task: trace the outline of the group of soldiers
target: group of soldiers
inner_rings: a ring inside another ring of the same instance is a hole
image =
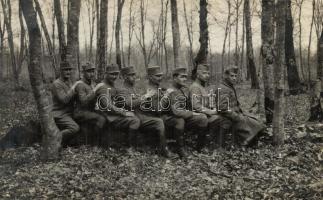
[[[200,152],[204,147],[209,134],[215,137],[213,143],[217,148],[223,148],[229,134],[239,139],[239,143],[245,146],[250,144],[265,127],[262,123],[242,112],[234,86],[237,80],[238,69],[232,66],[226,70],[221,85],[208,91],[207,86],[210,76],[209,64],[202,64],[197,66],[196,75],[191,85],[187,86],[188,73],[186,67],[175,68],[172,72],[172,82],[169,88],[161,88],[164,74],[159,66],[152,66],[147,68],[148,84],[138,92],[136,85],[136,72],[134,67],[130,66],[119,69],[118,65],[112,64],[106,66],[104,80],[100,83],[95,85],[95,65],[88,63],[82,65],[82,79],[72,83],[72,73],[73,67],[67,62],[62,62],[60,68],[61,72],[59,78],[53,82],[52,87],[53,107],[52,111],[56,123],[62,134],[62,143],[67,144],[77,135],[80,129],[79,124],[86,123],[91,124],[93,133],[100,134],[108,127],[117,129],[127,133],[129,147],[137,147],[138,132],[145,132],[159,135],[159,151],[162,156],[169,157],[170,153],[167,147],[165,130],[170,130],[176,141],[176,152],[182,159],[187,156],[184,146],[184,133],[189,132],[197,135],[197,139],[195,149]],[[116,81],[121,73],[123,80],[122,86],[116,86]]]

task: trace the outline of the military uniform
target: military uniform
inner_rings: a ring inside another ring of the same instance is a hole
[[[53,105],[52,109],[52,113],[56,124],[60,130],[63,138],[63,143],[67,143],[80,129],[78,124],[72,119],[74,104],[74,98],[75,92],[71,89],[72,85],[71,80],[64,81],[62,78],[57,78],[53,83],[51,87]],[[72,69],[68,63],[61,63],[61,70],[68,69]]]
[[[207,92],[206,88],[199,81],[195,81],[190,85],[189,92],[190,90],[190,95],[192,110],[196,112],[203,113],[205,113],[205,111],[215,110],[216,109],[216,105],[214,99],[215,95],[210,93],[212,92]],[[220,133],[221,134],[218,133],[219,127],[220,127],[227,131],[227,133],[232,125],[232,124],[230,120],[216,113],[217,114],[207,115],[208,119],[208,131],[211,137],[216,137],[216,142],[218,147],[223,146],[224,135]],[[208,71],[209,69],[208,65],[198,65],[198,70],[204,70]],[[215,145],[214,140],[210,142]]]
[[[76,97],[75,101],[74,118],[77,121],[81,123],[85,122],[91,124],[89,125],[94,125],[94,131],[98,134],[100,131],[104,126],[106,121],[105,117],[98,113],[94,110],[96,100],[94,91],[95,83],[91,80],[89,83],[84,77],[82,80],[78,81],[78,83],[75,89]],[[83,66],[82,65],[83,71],[92,70],[96,69],[93,65],[89,64]]]
[[[241,145],[247,145],[256,137],[258,133],[265,129],[265,125],[255,118],[244,113],[240,107],[240,106],[234,86],[227,81],[223,80],[219,87],[220,88],[218,105],[219,107],[219,112],[220,116],[226,119],[231,121],[234,134],[241,138]],[[218,123],[219,127],[222,124]],[[229,107],[230,111],[227,111]]]
[[[158,89],[150,84],[145,91],[150,90],[150,92],[156,94],[150,97],[151,99],[150,103],[145,104],[146,99],[142,99],[140,94],[136,90],[134,87],[124,82],[123,88],[120,92],[120,96],[125,97],[126,109],[133,110],[140,121],[140,130],[144,132],[151,132],[158,135],[160,144],[160,150],[163,155],[167,157],[166,141],[165,134],[165,129],[163,120],[160,117],[162,112],[158,111],[160,102],[159,103],[157,92],[158,94]],[[135,73],[133,65],[122,69],[122,74],[126,75]],[[159,71],[154,68],[150,67],[147,70],[148,75],[155,74]],[[132,138],[133,140],[136,138]]]
[[[198,140],[197,149],[200,150],[204,146],[206,129],[208,123],[206,115],[201,113],[197,114],[197,113],[190,110],[191,108],[189,94],[189,88],[179,86],[174,83],[172,87],[167,90],[166,93],[170,101],[170,107],[163,116],[164,121],[166,126],[174,129],[174,132],[180,147],[183,146],[183,138],[184,130],[192,130],[198,134]],[[186,75],[186,68],[178,68],[174,70],[173,74],[177,73],[178,74],[182,73]]]
[[[134,132],[139,128],[140,124],[140,123],[139,119],[135,116],[126,116],[126,110],[122,108],[118,108],[115,104],[114,106],[116,100],[118,96],[118,92],[117,88],[113,85],[111,85],[105,81],[96,86],[95,92],[97,101],[96,109],[100,111],[106,118],[108,123],[114,127],[124,131],[130,132]],[[119,73],[118,66],[116,65],[109,65],[106,69],[106,73]]]

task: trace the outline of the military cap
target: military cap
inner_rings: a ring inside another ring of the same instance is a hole
[[[69,64],[70,63],[66,61],[62,61],[60,64],[60,68],[61,70],[68,69],[73,69],[73,67]]]
[[[123,75],[137,74],[136,73],[134,67],[135,66],[128,66],[121,69],[122,76]]]
[[[197,66],[197,70],[208,71],[209,71],[209,67],[210,68],[209,64],[198,64]]]
[[[150,75],[163,75],[163,71],[162,73],[160,66],[151,66],[147,68],[147,74]]]
[[[105,73],[119,73],[119,71],[120,73],[119,68],[117,64],[109,64],[106,68]]]
[[[231,65],[225,69],[224,73],[227,74],[232,73],[230,72],[234,73],[238,73],[239,69],[238,67],[234,65]]]
[[[92,63],[88,62],[82,65],[82,70],[84,71],[86,71],[90,70],[95,69],[95,67]]]
[[[180,68],[176,68],[174,69],[172,74],[175,75],[183,74],[187,75],[187,68],[183,67],[178,67]]]

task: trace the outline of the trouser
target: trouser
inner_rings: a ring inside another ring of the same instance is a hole
[[[140,130],[144,132],[151,132],[158,135],[159,137],[159,142],[161,150],[166,148],[166,144],[165,129],[164,123],[162,119],[158,117],[147,115],[143,113],[139,112],[136,113],[136,114],[140,120],[141,124],[140,126]]]
[[[198,115],[194,115],[190,117],[185,119],[181,118],[171,115],[164,115],[163,118],[164,122],[166,126],[172,128],[174,132],[179,147],[182,147],[184,142],[184,131],[187,130],[192,129],[198,136],[197,145],[197,149],[199,150],[204,147],[207,125],[208,123],[206,115],[202,114]]]
[[[107,122],[108,120],[108,125],[111,125],[112,127],[112,128],[126,132],[128,136],[127,143],[129,147],[132,144],[130,143],[135,143],[137,131],[139,129],[140,125],[140,121],[138,117],[136,116],[129,117],[125,116],[116,115],[112,114],[106,114]]]
[[[83,110],[79,110],[74,112],[74,118],[77,122],[81,124],[84,123],[91,126],[90,129],[85,131],[86,133],[90,133],[90,131],[97,136],[98,136],[99,140],[96,140],[96,142],[100,143],[100,135],[106,122],[106,118],[102,115],[98,113],[90,111]],[[92,134],[90,137],[90,138],[92,142],[95,138]],[[86,143],[88,142],[86,136]]]
[[[217,148],[221,148],[225,146],[225,141],[230,138],[230,131],[232,127],[233,124],[231,120],[220,115],[214,115],[208,118],[208,126],[209,134],[216,139],[213,141],[214,147]],[[234,136],[232,135],[231,134],[233,141],[231,142],[235,142],[234,140]]]
[[[60,130],[62,137],[62,144],[65,145],[69,143],[72,138],[73,138],[80,129],[79,125],[73,120],[72,115],[72,114],[71,114],[68,113],[57,116],[55,116],[54,119],[57,126]]]

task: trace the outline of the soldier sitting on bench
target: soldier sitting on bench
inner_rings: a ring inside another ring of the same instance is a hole
[[[75,89],[76,96],[76,100],[74,112],[74,118],[77,122],[81,124],[85,123],[91,125],[91,128],[93,128],[94,133],[97,137],[101,133],[106,121],[105,117],[94,110],[95,106],[95,102],[96,100],[94,90],[95,84],[94,80],[95,76],[95,67],[91,63],[87,63],[82,66],[82,72],[83,76],[81,80],[77,81],[77,85]],[[92,134],[90,137],[94,137]]]

